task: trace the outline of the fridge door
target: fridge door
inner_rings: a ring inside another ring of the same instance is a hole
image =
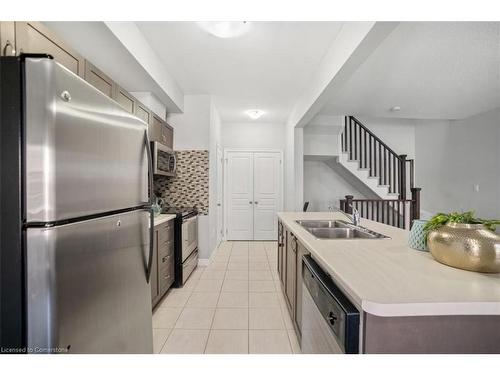
[[[152,312],[150,287],[146,280],[146,265],[149,248],[148,211],[140,210],[49,228],[27,228],[27,335],[28,347],[31,352],[108,353],[152,353]]]
[[[45,58],[25,58],[26,85],[25,90],[25,143],[26,219],[27,223],[40,222],[50,222],[141,206],[148,201],[147,126],[144,122],[124,110],[115,102],[83,80],[53,60]]]

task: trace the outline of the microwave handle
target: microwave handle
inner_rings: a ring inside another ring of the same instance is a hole
[[[149,196],[147,209],[148,209],[150,214],[149,235],[149,251],[148,260],[146,268],[146,280],[149,284],[152,270],[153,257],[154,245],[154,212],[152,207],[153,201],[154,190],[153,183],[153,170],[151,150],[150,146],[150,142],[147,134],[147,130],[145,130],[144,135],[144,139],[146,150],[147,157],[148,161],[148,178]]]
[[[173,154],[174,162],[173,173],[176,173],[177,165],[177,158],[175,154],[175,153]]]

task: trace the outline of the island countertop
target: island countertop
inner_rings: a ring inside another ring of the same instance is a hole
[[[390,239],[365,239],[331,240],[317,239],[296,222],[296,220],[348,220],[343,214],[338,212],[282,212],[277,214],[284,224],[310,252],[312,256],[359,308],[368,313],[379,316],[471,315],[500,315],[500,274],[489,274],[472,272],[453,268],[436,262],[430,253],[412,249],[408,245],[409,231],[361,218],[360,225],[390,237]]]

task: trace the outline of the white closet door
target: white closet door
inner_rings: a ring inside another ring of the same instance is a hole
[[[277,240],[277,213],[280,208],[281,196],[281,157],[280,153],[268,152],[255,152],[254,157],[254,240]]]
[[[228,152],[227,171],[228,216],[227,229],[227,240],[253,240],[254,236],[254,232],[253,223],[254,219],[253,206],[253,173],[253,153],[249,152]]]

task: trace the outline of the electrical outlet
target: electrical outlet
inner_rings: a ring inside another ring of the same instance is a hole
[[[479,192],[480,190],[480,185],[478,184],[474,184],[473,189],[474,187],[474,192]]]

